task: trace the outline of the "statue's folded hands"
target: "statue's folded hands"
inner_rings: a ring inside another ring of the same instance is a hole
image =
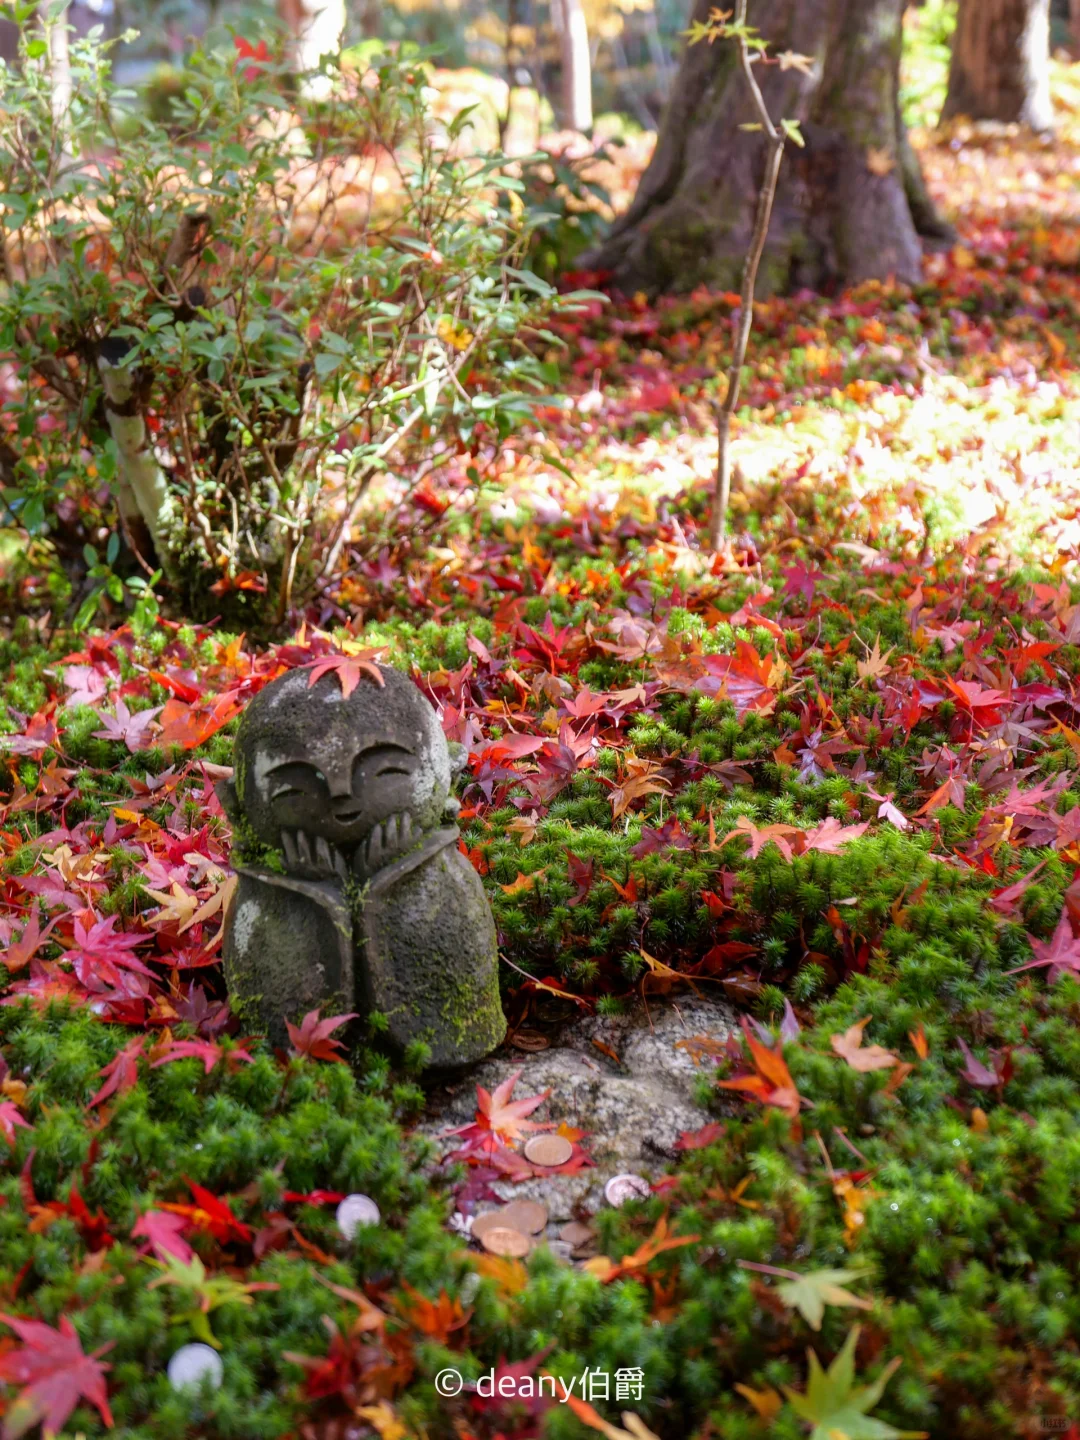
[[[333,876],[343,883],[349,874],[347,861],[341,850],[321,836],[307,836],[303,830],[290,831],[283,829],[281,833],[282,848],[287,869],[292,873],[316,877]]]

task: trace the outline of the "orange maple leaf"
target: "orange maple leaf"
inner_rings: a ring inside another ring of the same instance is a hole
[[[442,1345],[447,1345],[452,1332],[461,1328],[467,1323],[472,1311],[463,1311],[459,1297],[450,1297],[444,1287],[440,1292],[438,1299],[433,1301],[405,1282],[402,1287],[408,1298],[396,1302],[399,1312],[413,1328]]]
[[[801,1105],[811,1103],[800,1095],[780,1051],[771,1049],[756,1039],[744,1018],[743,1023],[744,1035],[750,1050],[755,1069],[753,1073],[746,1072],[718,1082],[719,1088],[738,1090],[759,1100],[764,1104],[781,1109],[794,1120],[798,1119]]]
[[[661,1253],[699,1242],[701,1237],[696,1234],[688,1236],[669,1236],[667,1215],[658,1220],[651,1235],[644,1240],[635,1251],[616,1262],[605,1256],[598,1256],[584,1263],[582,1269],[596,1276],[605,1284],[627,1275],[636,1277]]]
[[[549,1088],[537,1095],[514,1101],[509,1098],[523,1070],[518,1069],[491,1093],[477,1085],[477,1124],[483,1129],[489,1129],[500,1139],[508,1144],[520,1139],[526,1131],[552,1129],[551,1125],[532,1122],[526,1119],[551,1093]]]
[[[844,1032],[835,1034],[830,1037],[832,1049],[846,1061],[850,1067],[862,1073],[893,1068],[898,1062],[898,1057],[878,1044],[863,1046],[863,1030],[873,1017],[868,1016],[854,1024]]]

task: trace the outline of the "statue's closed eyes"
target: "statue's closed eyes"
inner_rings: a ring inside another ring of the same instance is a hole
[[[475,871],[458,849],[457,804],[450,796],[452,757],[434,710],[407,676],[382,666],[383,686],[363,678],[347,698],[332,673],[312,684],[305,668],[280,676],[255,697],[242,718],[235,745],[235,775],[218,790],[234,825],[239,886],[226,929],[224,955],[230,987],[254,1004],[271,1039],[284,1043],[284,1023],[317,1006],[382,1012],[397,1048],[422,1039],[430,1048],[432,1066],[452,1066],[480,1058],[500,1042],[506,1027],[498,999],[496,938],[490,909]]]

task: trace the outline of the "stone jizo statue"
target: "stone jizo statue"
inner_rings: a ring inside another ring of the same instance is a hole
[[[433,1068],[458,1066],[486,1056],[503,1038],[506,1026],[499,1002],[496,935],[490,908],[475,870],[458,849],[457,802],[450,797],[451,778],[466,756],[455,765],[435,711],[410,679],[390,667],[378,666],[383,685],[364,677],[346,697],[337,676],[297,668],[273,681],[252,700],[237,729],[234,777],[219,784],[218,793],[234,825],[234,863],[240,880],[224,936],[224,962],[230,989],[255,1006],[260,1023],[275,1044],[286,1043],[285,1025],[312,1009],[380,1012],[387,1018],[390,1041],[400,1050],[416,1039],[428,1044]]]

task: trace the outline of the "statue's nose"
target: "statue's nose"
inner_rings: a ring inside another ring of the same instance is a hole
[[[363,806],[361,801],[352,794],[351,790],[331,793],[331,806],[335,820],[346,822],[353,820],[362,812]]]

